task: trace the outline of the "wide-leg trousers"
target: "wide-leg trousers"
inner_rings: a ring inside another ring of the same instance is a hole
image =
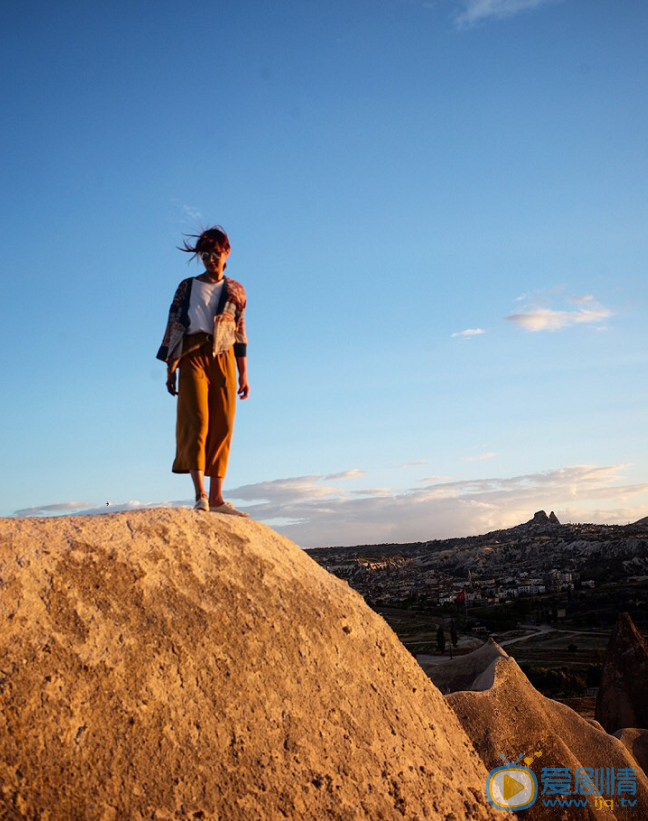
[[[187,473],[193,469],[202,470],[208,476],[225,477],[235,416],[237,395],[237,370],[233,346],[221,354],[213,356],[211,338],[205,343],[183,355],[179,364],[176,436],[176,454],[172,469],[173,473]]]

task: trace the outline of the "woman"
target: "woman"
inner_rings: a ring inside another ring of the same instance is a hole
[[[246,299],[243,286],[224,275],[225,261],[230,251],[230,244],[223,227],[215,226],[194,237],[197,241],[192,245],[185,241],[181,250],[200,256],[206,270],[201,275],[183,280],[177,288],[170,310],[166,331],[157,358],[167,363],[167,389],[171,395],[178,395],[176,435],[176,454],[172,469],[173,473],[190,473],[194,485],[196,510],[248,516],[223,500],[222,485],[226,470],[236,407],[236,395],[245,400],[249,393],[246,364],[246,341],[244,318]],[[204,475],[211,477],[209,497],[205,490]],[[176,369],[179,369],[179,386],[176,392]]]

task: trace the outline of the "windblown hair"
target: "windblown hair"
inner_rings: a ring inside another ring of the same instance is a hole
[[[213,251],[217,249],[222,250],[230,250],[230,245],[229,240],[225,231],[222,227],[217,225],[205,230],[200,235],[188,235],[197,241],[193,245],[185,239],[183,242],[183,247],[178,246],[179,250],[192,254],[191,260],[203,253]]]

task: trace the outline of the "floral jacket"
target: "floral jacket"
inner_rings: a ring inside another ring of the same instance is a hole
[[[225,276],[225,283],[214,320],[213,347],[214,355],[225,352],[233,345],[235,356],[246,357],[247,345],[244,317],[246,302],[245,290],[241,284]],[[171,372],[175,369],[182,355],[183,341],[189,324],[188,311],[190,303],[192,285],[194,277],[189,277],[179,284],[171,305],[165,334],[156,358],[166,362]]]

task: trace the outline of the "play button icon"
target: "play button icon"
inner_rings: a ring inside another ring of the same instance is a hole
[[[515,779],[505,772],[503,776],[503,797],[505,801],[509,801],[513,797],[526,788],[526,785]]]
[[[535,802],[538,792],[536,775],[528,768],[511,764],[491,770],[487,778],[486,789],[487,798],[492,805],[499,809],[516,811],[527,808]]]

